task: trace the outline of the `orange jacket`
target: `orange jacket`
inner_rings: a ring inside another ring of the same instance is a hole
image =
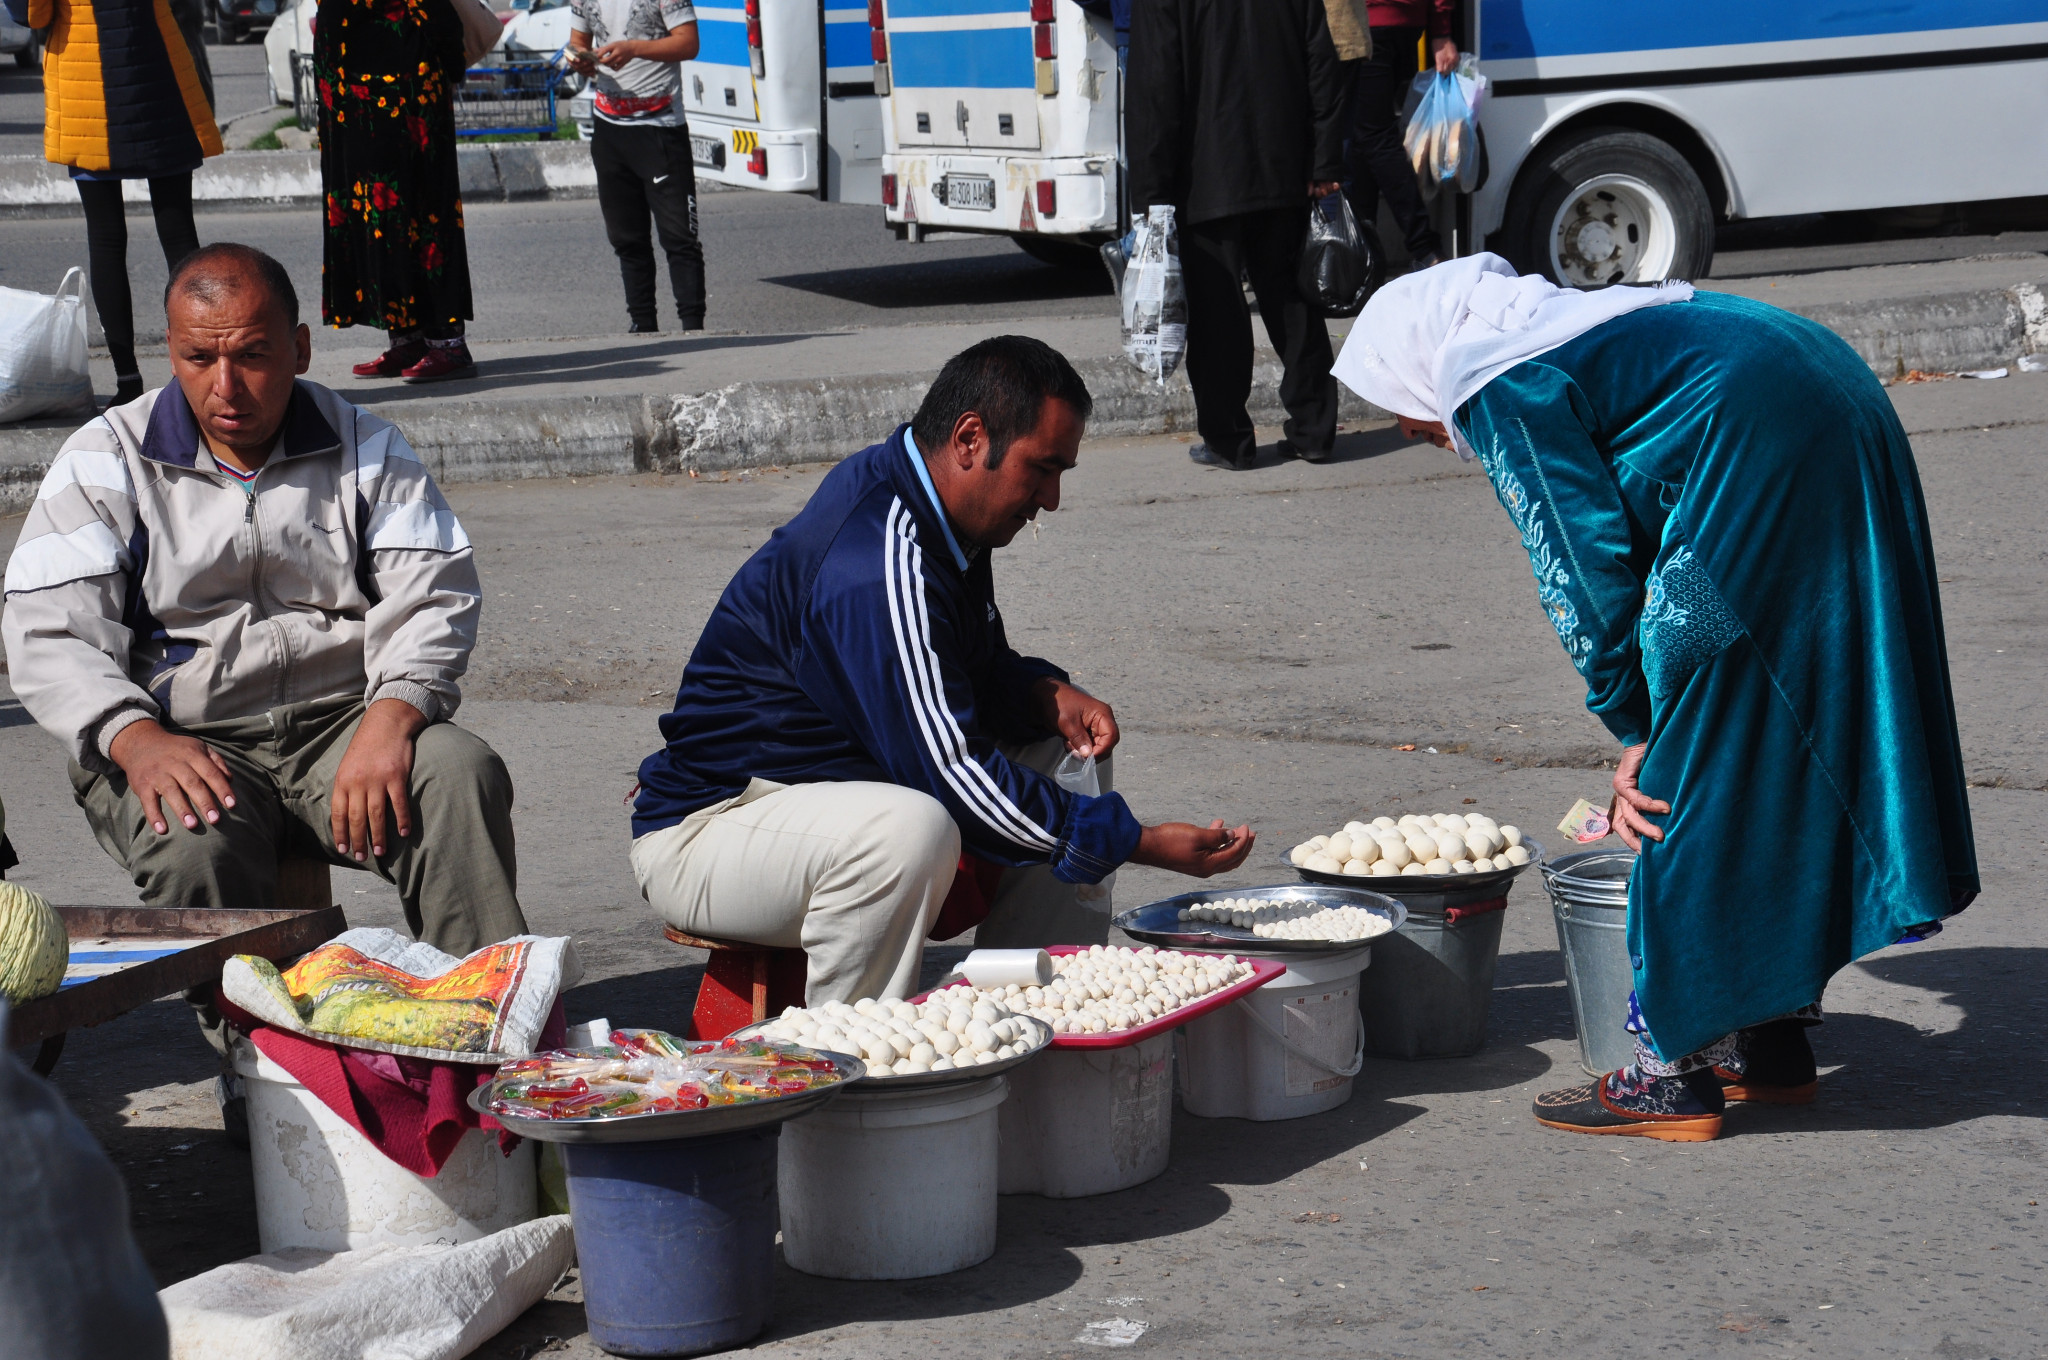
[[[29,26],[50,28],[43,70],[46,104],[45,159],[87,171],[133,177],[178,173],[223,150],[220,133],[201,86],[194,58],[165,0],[102,0],[97,7],[88,0],[29,0]]]

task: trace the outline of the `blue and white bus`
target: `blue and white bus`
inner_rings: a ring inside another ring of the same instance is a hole
[[[876,87],[885,95],[885,148],[881,195],[886,221],[901,236],[915,241],[933,230],[1011,235],[1032,254],[1057,263],[1095,264],[1093,244],[1121,233],[1120,87],[1115,35],[1108,18],[1088,13],[1072,0],[870,0]]]
[[[740,4],[697,5],[700,42],[699,57],[682,65],[682,90],[698,176],[737,186],[813,193],[829,201],[881,203],[882,111],[875,89],[868,9],[843,7],[842,0],[745,0]]]
[[[1490,165],[1454,248],[1495,250],[1525,268],[1578,287],[1706,275],[1711,265],[1715,226],[1720,220],[1990,200],[2048,194],[2048,0],[1721,0],[1706,4],[1646,4],[1609,0],[1478,0],[1470,34],[1493,92],[1480,117]]]

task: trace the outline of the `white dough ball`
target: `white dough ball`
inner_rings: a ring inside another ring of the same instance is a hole
[[[1309,844],[1318,850],[1324,849],[1330,843],[1330,837],[1319,835],[1310,839]]]
[[[1392,865],[1396,871],[1404,869],[1415,859],[1413,851],[1406,842],[1390,839],[1380,842],[1383,861]]]
[[[1440,824],[1462,833],[1467,829],[1468,825],[1467,819],[1462,815],[1454,813],[1443,816]]]
[[[1513,848],[1519,848],[1523,842],[1523,836],[1518,827],[1511,825],[1504,825],[1499,828],[1502,837],[1508,847]]]
[[[1400,871],[1402,875],[1426,875],[1428,871],[1424,865],[1418,862],[1411,862]]]
[[[1436,858],[1427,863],[1425,872],[1432,875],[1446,874],[1452,872],[1449,861],[1442,858]]]
[[[1352,841],[1350,836],[1342,832],[1330,839],[1329,843],[1323,849],[1323,853],[1341,863],[1352,858]]]
[[[1456,830],[1447,830],[1435,840],[1439,857],[1447,861],[1456,862],[1470,857],[1468,848],[1462,836]]]
[[[1373,876],[1398,876],[1401,872],[1390,859],[1382,858],[1370,866]]]
[[[1372,871],[1372,865],[1365,860],[1354,858],[1344,865],[1342,871],[1345,875],[1356,876],[1369,875]]]
[[[1474,862],[1469,860],[1459,860],[1452,863],[1452,872],[1467,874],[1475,872],[1476,866]]]
[[[1520,844],[1516,843],[1512,845],[1504,852],[1512,864],[1518,866],[1528,864],[1531,860],[1530,852]]]
[[[1298,867],[1305,865],[1307,861],[1317,851],[1307,843],[1302,843],[1291,850],[1289,856],[1290,862]]]
[[[1382,856],[1380,841],[1368,834],[1355,839],[1353,845],[1353,858],[1365,861],[1369,866]]]
[[[1342,864],[1328,855],[1320,852],[1310,858],[1303,867],[1316,872],[1336,874],[1342,872]]]
[[[1382,815],[1373,819],[1370,825],[1376,829],[1389,830],[1393,829],[1397,825],[1393,818]]]
[[[1415,814],[1405,814],[1394,823],[1397,828],[1405,829],[1419,824],[1420,820]]]
[[[1346,834],[1351,835],[1355,843],[1359,835],[1370,835],[1370,829],[1367,824],[1357,820],[1353,820],[1345,825],[1344,830]]]
[[[1474,872],[1492,872],[1495,866],[1494,861],[1489,858],[1482,858],[1472,861]]]

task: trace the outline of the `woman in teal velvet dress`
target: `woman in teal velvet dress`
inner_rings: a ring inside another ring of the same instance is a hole
[[[1587,705],[1620,742],[1613,823],[1640,856],[1631,879],[1627,940],[1634,970],[1636,1062],[1594,1084],[1539,1097],[1536,1117],[1554,1127],[1690,1141],[1717,1136],[1726,1101],[1810,1102],[1816,1073],[1806,1034],[1830,975],[1865,953],[1930,934],[1976,895],[1978,880],[1926,511],[1910,447],[1886,394],[1859,356],[1825,327],[1760,303],[1673,286],[1577,293],[1517,275],[1497,257],[1482,254],[1405,277],[1374,296],[1339,357],[1337,376],[1417,432],[1480,462],[1528,551],[1543,607],[1588,689]]]

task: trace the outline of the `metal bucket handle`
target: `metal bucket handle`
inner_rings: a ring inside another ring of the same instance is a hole
[[[1234,1003],[1250,1022],[1280,1045],[1284,1051],[1321,1070],[1343,1078],[1354,1078],[1362,1069],[1365,1047],[1363,1024],[1360,1025],[1356,1050],[1348,1067],[1341,1069],[1331,1066],[1319,1058],[1303,1050],[1266,1022],[1251,1006],[1247,997]]]

